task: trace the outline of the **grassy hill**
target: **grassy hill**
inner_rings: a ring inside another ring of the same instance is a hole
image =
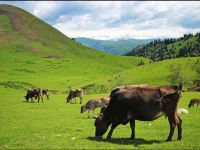
[[[126,55],[131,56],[141,56],[152,59],[152,60],[157,61],[174,58],[185,57],[195,57],[200,56],[200,33],[195,33],[197,34],[186,34],[182,37],[175,39],[155,40],[145,45],[134,48],[132,48],[134,49],[126,54]]]
[[[0,61],[2,65],[0,71],[0,81],[3,84],[15,84],[13,86],[19,86],[17,84],[23,84],[19,82],[25,82],[34,86],[45,87],[53,89],[65,90],[70,86],[75,87],[79,87],[94,83],[100,83],[100,80],[106,78],[109,74],[116,73],[135,66],[141,59],[148,62],[148,59],[133,57],[128,58],[124,56],[115,56],[91,49],[76,43],[75,41],[67,37],[60,32],[36,17],[21,9],[13,6],[4,5],[0,5]],[[15,83],[9,83],[11,82],[17,82]]]
[[[153,40],[149,39],[143,39],[145,40],[136,39],[118,40],[97,40],[88,38],[80,37],[81,38],[76,38],[76,41],[79,42],[84,45],[88,47],[89,47],[103,51],[113,54],[117,55],[121,55],[128,52],[134,48],[138,46],[143,45]]]

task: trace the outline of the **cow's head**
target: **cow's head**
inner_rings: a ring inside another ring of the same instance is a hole
[[[66,99],[67,103],[69,103],[70,99],[71,99],[69,95]]]
[[[27,94],[26,96],[24,96],[26,100],[27,102],[29,98],[29,97]]]
[[[85,105],[83,106],[81,106],[81,113],[85,112],[86,110]]]
[[[103,114],[100,114],[98,117],[97,116],[94,124],[96,128],[95,135],[97,137],[101,137],[107,130],[109,126],[106,122],[106,121],[103,120]]]
[[[28,89],[27,92],[26,96],[24,96],[27,102],[29,99],[29,97],[31,90]]]
[[[181,96],[181,91],[180,89],[176,91],[175,92],[163,95],[160,99],[161,104],[162,102],[162,107],[164,110],[165,111],[170,112],[168,111],[172,112],[170,111],[175,110],[176,106],[177,107],[179,100]]]

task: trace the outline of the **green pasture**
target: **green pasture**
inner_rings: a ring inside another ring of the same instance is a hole
[[[189,149],[194,148],[196,149],[200,147],[199,141],[200,139],[199,135],[200,131],[199,125],[200,115],[199,117],[200,109],[198,108],[188,108],[188,103],[191,98],[200,97],[200,93],[196,92],[188,93],[190,92],[183,93],[178,107],[183,107],[189,109],[189,115],[182,115],[183,123],[183,137],[182,141],[177,141],[177,130],[175,130],[175,134],[172,142],[164,142],[168,135],[169,129],[168,120],[164,117],[152,122],[146,122],[136,121],[136,140],[134,141],[129,140],[131,131],[129,124],[125,125],[121,125],[117,127],[113,134],[113,137],[111,141],[105,141],[105,134],[102,140],[96,140],[94,137],[95,130],[94,123],[94,119],[87,119],[87,112],[80,114],[80,105],[77,98],[77,104],[66,104],[65,102],[66,94],[50,94],[50,100],[45,99],[43,103],[37,103],[25,102],[24,97],[26,91],[22,91],[11,89],[7,89],[1,88],[0,92],[1,94],[0,104],[1,108],[0,118],[1,118],[0,124],[1,128],[0,133],[0,148],[3,149],[79,149],[130,149],[146,148],[151,149]],[[85,95],[83,103],[84,103],[91,98],[105,96],[109,95],[106,93],[102,94]],[[95,111],[98,113],[99,109]]]

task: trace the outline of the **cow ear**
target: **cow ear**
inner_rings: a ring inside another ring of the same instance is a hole
[[[103,118],[103,113],[100,113],[98,117],[99,117],[100,120],[104,119]]]
[[[100,119],[101,121],[103,117],[103,113],[99,113],[96,118]]]
[[[161,99],[163,102],[163,100],[167,102],[168,101],[170,100],[168,99],[172,99],[178,96],[180,99],[181,93],[182,92],[178,90],[176,91],[175,92],[163,95]]]

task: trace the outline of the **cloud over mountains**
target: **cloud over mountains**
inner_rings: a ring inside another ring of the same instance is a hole
[[[128,1],[39,1],[35,1],[11,2],[1,1],[0,4],[4,3],[14,5],[22,8],[32,13],[50,24],[65,34],[70,37],[86,37],[98,39],[105,39],[140,38],[138,39],[151,38],[178,37],[186,33],[194,33],[200,31],[200,1]]]

